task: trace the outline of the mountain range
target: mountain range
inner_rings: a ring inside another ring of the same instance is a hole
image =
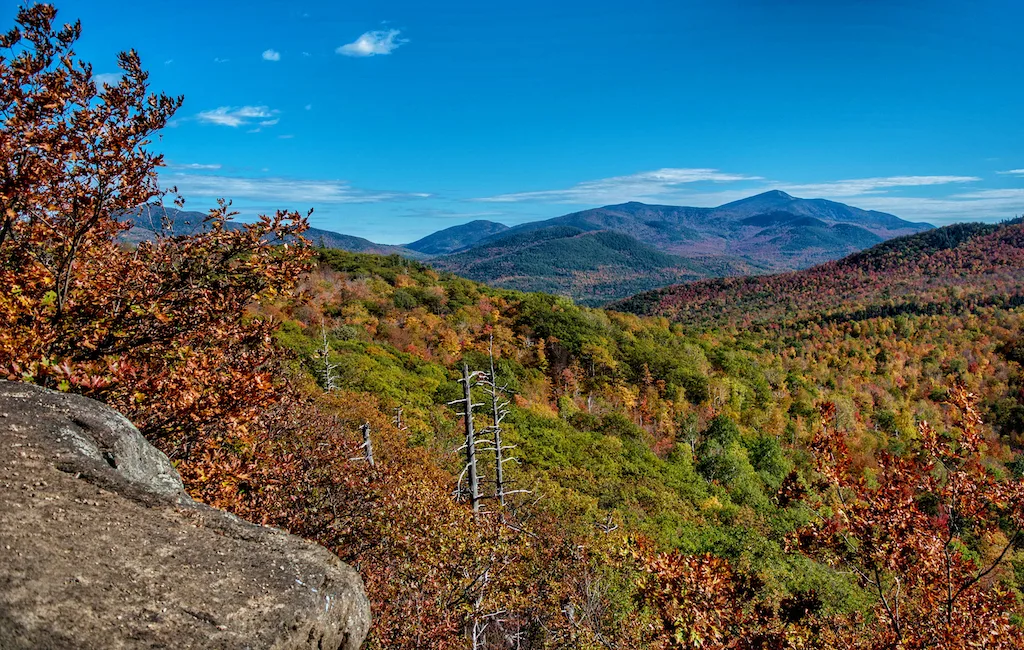
[[[177,235],[187,235],[202,229],[208,215],[203,212],[182,210],[175,208],[152,204],[147,204],[139,208],[136,213],[125,217],[133,221],[133,227],[122,237],[126,242],[135,244],[153,238],[162,231]],[[353,252],[386,255],[396,254],[415,259],[423,259],[423,255],[405,247],[374,243],[367,239],[316,228],[309,228],[304,235],[313,245],[325,248],[334,248]],[[228,221],[227,228],[242,228],[244,223]]]
[[[598,305],[662,286],[714,277],[761,274],[801,269],[849,255],[887,240],[932,229],[930,224],[909,222],[887,213],[866,210],[823,199],[803,199],[775,190],[713,208],[655,205],[633,202],[592,209],[511,227],[485,219],[450,227],[403,246],[377,244],[365,239],[313,228],[305,235],[316,245],[363,253],[394,254],[426,261],[437,268],[492,285],[526,291],[541,291],[569,296],[584,304]],[[128,240],[138,241],[150,237],[159,227],[160,217],[166,215],[176,232],[186,232],[203,222],[205,214],[148,207],[137,218]]]

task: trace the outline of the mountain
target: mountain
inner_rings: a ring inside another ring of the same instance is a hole
[[[136,243],[151,239],[163,228],[162,222],[166,217],[171,233],[178,235],[190,234],[204,228],[206,213],[195,211],[186,211],[164,206],[148,205],[141,207],[136,215],[127,217],[134,221],[134,226],[124,237],[125,242]],[[425,256],[415,251],[398,246],[378,244],[366,239],[317,228],[310,228],[303,234],[314,246],[344,250],[352,252],[370,253],[384,255],[396,254],[415,259],[421,259]],[[240,222],[228,222],[228,228],[242,228],[244,224]]]
[[[902,234],[907,230],[917,231],[933,227],[928,224],[922,224],[905,221],[891,214],[875,211],[865,210],[844,204],[823,199],[805,199],[794,197],[780,190],[774,190],[726,204],[713,209],[714,215],[741,218],[773,211],[783,211],[803,216],[807,216],[833,222],[853,223],[874,231],[879,230]]]
[[[1024,304],[1024,222],[1020,219],[997,225],[976,223],[958,224],[889,240],[851,256],[801,271],[764,276],[705,280],[643,293],[609,306],[614,309],[648,315],[661,315],[692,325],[777,325],[798,320],[839,321],[905,314],[931,314],[982,306]]]
[[[431,260],[434,265],[478,281],[521,290],[539,290],[567,295],[587,304],[599,304],[601,300],[627,297],[629,291],[656,287],[672,276],[681,279],[795,270],[839,258],[897,236],[921,232],[933,228],[928,224],[907,222],[891,214],[865,210],[822,199],[800,199],[780,191],[772,191],[714,208],[650,205],[634,202],[597,208],[521,225],[480,239],[469,249]],[[593,234],[603,232],[619,235],[613,248]]]
[[[381,245],[362,238],[311,228],[305,236],[315,245],[355,252],[401,255],[413,259],[427,259],[438,268],[499,287],[528,291],[543,291],[568,296],[586,305],[597,305],[667,285],[713,277],[759,274],[801,269],[843,257],[893,238],[932,229],[928,224],[907,222],[891,214],[866,210],[823,199],[803,199],[775,190],[713,208],[655,205],[632,202],[578,212],[509,228],[502,223],[480,220],[447,228],[404,246]],[[175,233],[188,233],[203,224],[206,214],[146,205],[125,239],[136,242],[152,237],[166,215]]]
[[[713,208],[650,205],[633,202],[588,210],[514,227],[513,231],[535,230],[555,225],[571,226],[585,230],[611,230],[632,236],[662,251],[683,255],[737,255],[777,270],[801,268],[823,261],[840,257],[882,240],[932,229],[930,224],[907,222],[891,214],[865,210],[823,199],[803,199],[775,190]],[[806,228],[831,228],[840,224],[855,227],[860,230],[834,229],[829,233],[819,232],[807,237]],[[786,215],[772,224],[753,218],[768,215]],[[801,221],[802,216],[816,221]],[[776,230],[763,232],[769,226]]]
[[[490,285],[528,291],[542,291],[572,295],[583,304],[598,305],[642,287],[650,287],[715,275],[734,274],[754,270],[748,266],[730,265],[714,259],[686,258],[662,252],[627,235],[609,230],[585,230],[572,226],[558,225],[534,230],[515,230],[458,254],[432,259],[432,265]]]
[[[500,223],[484,220],[476,220],[471,222],[443,229],[414,242],[403,246],[407,249],[428,255],[440,255],[455,252],[469,247],[483,239],[509,230],[508,226]]]

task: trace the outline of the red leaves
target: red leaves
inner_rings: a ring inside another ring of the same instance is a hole
[[[878,467],[871,485],[851,464],[842,434],[834,424],[834,408],[822,406],[823,425],[814,442],[819,470],[832,487],[826,499],[815,504],[820,521],[795,535],[797,546],[854,572],[877,599],[874,615],[885,625],[870,627],[851,625],[844,632],[848,639],[874,647],[924,648],[950,647],[1020,648],[1020,640],[1008,634],[1013,601],[1004,591],[983,584],[982,578],[999,575],[1007,553],[1021,529],[1020,513],[1024,487],[1020,481],[998,481],[982,464],[982,442],[974,396],[958,386],[951,391],[952,406],[957,410],[955,431],[942,435],[925,422],[919,423],[920,446],[900,456],[881,452],[876,455]],[[1000,539],[987,554],[984,547],[994,539]]]

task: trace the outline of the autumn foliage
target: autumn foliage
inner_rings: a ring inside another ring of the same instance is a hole
[[[581,308],[560,297],[490,289],[410,261],[311,249],[303,237],[307,217],[288,211],[238,225],[228,203],[220,202],[196,232],[180,236],[169,228],[134,246],[124,237],[138,208],[168,199],[155,174],[163,161],[150,145],[183,100],[149,92],[146,73],[134,51],[120,55],[121,81],[98,87],[88,64],[74,58],[78,23],[58,28],[52,6],[22,7],[13,28],[0,43],[0,376],[93,396],[122,411],[173,460],[193,497],[259,523],[277,526],[322,544],[361,571],[374,609],[370,648],[832,648],[1022,647],[1019,604],[1024,493],[1020,447],[1024,432],[1021,326],[1010,289],[1024,249],[1020,224],[968,229],[890,245],[806,275],[706,283],[670,291],[659,305],[679,322]],[[515,447],[506,480],[519,488],[504,506],[489,492],[477,517],[458,496],[458,370],[463,363],[487,369],[492,352],[510,404],[503,440]],[[908,246],[920,246],[913,268],[892,280],[898,302],[879,303],[879,286],[909,258]],[[932,310],[952,276],[957,276],[963,300]],[[363,457],[361,427],[373,438],[375,464]],[[780,303],[779,292],[800,298],[797,305]],[[849,308],[822,312],[823,299]]]
[[[799,546],[856,575],[878,597],[866,623],[850,620],[849,647],[884,648],[974,647],[981,648],[1018,648],[1022,642],[1010,615],[1015,605],[1014,598],[999,580],[1006,568],[1002,562],[1018,541],[1024,521],[1024,482],[998,478],[985,463],[976,397],[958,386],[951,394],[951,407],[956,410],[954,430],[940,432],[924,421],[918,424],[919,441],[908,454],[878,453],[870,474],[852,463],[843,435],[835,423],[835,405],[823,404],[824,425],[814,443],[819,471],[829,487],[815,508],[822,518],[797,535]]]
[[[207,430],[238,434],[273,401],[271,324],[265,320],[240,318],[251,303],[289,290],[306,267],[308,252],[297,237],[307,226],[299,215],[282,213],[236,230],[224,227],[232,215],[225,204],[210,212],[204,231],[184,238],[168,231],[132,250],[119,243],[135,208],[162,196],[155,173],[163,158],[148,149],[151,139],[181,105],[181,99],[148,93],[147,77],[134,51],[118,57],[124,75],[116,85],[96,86],[90,65],[76,60],[72,47],[81,30],[78,23],[54,29],[55,10],[48,5],[35,5],[19,12],[18,26],[0,39],[7,56],[0,58],[2,131],[0,181],[0,313],[6,326],[0,330],[0,372],[7,377],[78,391],[103,399],[127,414],[149,435],[172,440],[164,447],[174,459],[195,452],[193,445]]]

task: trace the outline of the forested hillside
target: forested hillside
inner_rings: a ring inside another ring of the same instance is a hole
[[[784,323],[797,319],[847,320],[899,314],[957,313],[973,307],[991,304],[1014,306],[1024,299],[1024,224],[1020,219],[1002,224],[957,224],[915,235],[894,239],[843,259],[803,271],[767,276],[708,280],[646,292],[612,305],[612,308],[642,314],[659,314],[687,324],[731,324],[738,325]]]
[[[438,231],[405,246],[407,249],[428,255],[440,255],[455,252],[468,247],[485,238],[509,230],[504,224],[483,220],[476,220],[471,222],[455,226]],[[336,247],[348,250],[351,250],[344,247]],[[356,252],[370,252],[368,251],[352,251]]]
[[[33,4],[19,10],[17,28],[0,39],[3,121],[0,209],[0,371],[4,377],[91,396],[121,411],[172,460],[194,498],[321,543],[361,572],[373,606],[370,648],[1022,648],[1024,574],[1024,327],[1020,306],[1001,296],[1019,288],[1020,225],[970,227],[884,245],[822,271],[770,279],[802,299],[780,319],[769,297],[719,294],[698,320],[582,308],[566,298],[492,288],[406,259],[320,249],[306,239],[307,217],[283,211],[239,227],[225,202],[206,215],[204,229],[184,235],[161,231],[132,246],[124,213],[162,198],[150,138],[168,123],[183,99],[149,93],[146,71],[132,51],[119,57],[124,74],[115,85],[93,83],[91,69],[71,54],[79,26],[56,27],[53,7]],[[853,301],[869,286],[871,296],[939,296],[965,288],[966,298],[938,308],[867,312]]]
[[[512,406],[504,427],[504,442],[515,445],[520,464],[510,471],[517,488],[532,490],[514,510],[557,517],[560,528],[584,539],[609,528],[643,534],[658,549],[676,549],[691,557],[706,553],[725,558],[756,585],[757,598],[780,604],[787,598],[810,598],[823,611],[839,617],[879,604],[870,587],[808,556],[793,553],[795,542],[815,520],[811,494],[825,489],[814,469],[826,422],[840,430],[854,469],[870,472],[891,453],[904,454],[918,443],[922,421],[942,428],[959,426],[959,410],[945,405],[963,388],[975,393],[987,421],[985,462],[1008,476],[1020,471],[1024,426],[1019,358],[1021,323],[1018,309],[989,305],[942,314],[879,316],[847,322],[800,324],[784,332],[682,327],[667,321],[579,308],[567,300],[544,295],[497,291],[397,258],[376,258],[324,250],[305,291],[323,309],[274,312],[285,323],[278,340],[298,353],[308,373],[325,378],[324,349],[339,386],[376,399],[386,414],[400,408],[409,440],[432,451],[452,486],[463,464],[457,411],[459,360],[468,359],[471,368],[488,369],[487,349],[493,343],[500,380],[508,384]],[[633,592],[616,575],[605,575],[609,597]],[[1019,591],[1022,573],[1006,569],[1004,586]],[[893,566],[893,579],[910,575],[915,569],[911,564]],[[866,259],[888,258],[885,248],[867,253]],[[833,408],[830,421],[818,411],[824,403]],[[985,543],[976,550],[983,555],[1000,550]],[[600,634],[635,634],[613,626]],[[850,633],[870,638],[870,633],[854,624]]]
[[[662,252],[630,236],[611,231],[586,231],[570,226],[553,226],[549,228],[507,233],[463,252],[431,260],[431,264],[440,269],[455,270],[463,275],[496,287],[511,287],[524,291],[541,291],[579,297],[581,303],[596,306],[621,296],[655,286],[719,275],[731,275],[753,269],[748,264],[714,257],[686,258]]]

